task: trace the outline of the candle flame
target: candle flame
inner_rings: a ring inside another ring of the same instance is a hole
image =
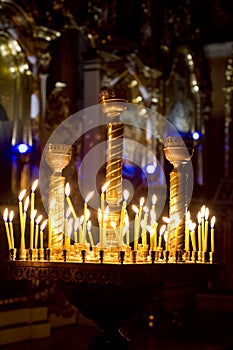
[[[108,181],[102,186],[101,191],[103,193],[104,193],[108,187],[110,183],[110,181]]]
[[[161,226],[159,233],[160,236],[162,236],[166,229],[166,225],[165,224]]]
[[[132,205],[132,208],[137,215],[139,212],[139,210],[136,205]]]
[[[36,216],[37,212],[37,210],[34,210],[31,216],[31,220],[34,220]]]
[[[26,212],[28,208],[29,204],[29,196],[27,196],[24,203],[24,212]]]
[[[44,216],[40,214],[35,221],[36,221],[36,223],[38,226],[41,221],[43,217]]]
[[[14,217],[14,212],[12,209],[9,214],[9,221],[12,222]]]
[[[38,185],[39,181],[37,178],[33,183],[31,189],[32,192],[36,192],[35,191]]]
[[[157,196],[158,195],[154,194],[152,196],[152,203],[154,206],[157,202]]]
[[[142,207],[144,203],[145,200],[144,197],[141,197],[140,200],[140,207]]]
[[[207,222],[209,215],[209,210],[207,207],[205,210],[205,219]]]
[[[214,215],[211,219],[211,223],[210,224],[212,229],[214,226],[216,221],[216,217]]]
[[[47,224],[48,220],[46,218],[41,225],[40,230],[41,231],[43,231]]]
[[[74,223],[74,230],[77,231],[79,223],[79,218],[77,218]]]
[[[23,189],[20,193],[18,198],[20,202],[21,202],[24,197],[26,193],[26,189]]]
[[[84,215],[81,216],[79,221],[80,225],[82,225],[84,221]]]
[[[204,218],[205,214],[205,206],[204,204],[201,208],[201,217]]]
[[[6,208],[3,215],[3,220],[6,222],[8,218],[8,208]]]
[[[123,192],[123,197],[125,201],[127,201],[129,197],[129,191],[125,189]]]
[[[190,231],[194,231],[196,227],[196,223],[195,223],[190,220],[189,225],[189,227]]]
[[[85,203],[88,203],[89,201],[92,197],[94,193],[94,191],[92,191],[89,193],[88,194],[85,199]]]
[[[144,205],[143,209],[146,214],[149,212],[149,208],[145,206]]]
[[[70,194],[70,185],[67,181],[65,188],[65,194],[68,198]]]
[[[90,231],[91,231],[91,222],[92,221],[88,220],[87,225],[87,230]]]
[[[162,219],[167,225],[170,221],[171,220],[167,217],[163,217]]]
[[[165,231],[164,236],[164,240],[166,244],[168,237],[168,231]]]
[[[200,225],[201,224],[201,220],[202,216],[201,212],[199,211],[197,215],[198,224]]]

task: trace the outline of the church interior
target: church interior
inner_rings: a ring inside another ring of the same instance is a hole
[[[8,350],[51,349],[127,350],[154,349],[233,350],[232,322],[233,318],[233,103],[233,4],[226,0],[49,0],[0,0],[0,206],[2,217],[0,225],[0,349]]]

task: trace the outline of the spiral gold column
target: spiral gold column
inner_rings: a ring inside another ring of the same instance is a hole
[[[100,103],[102,104],[104,113],[110,120],[107,126],[107,149],[106,172],[106,180],[109,184],[106,190],[106,198],[109,208],[107,234],[108,232],[107,238],[113,244],[117,244],[121,243],[116,236],[116,230],[111,229],[111,222],[114,222],[117,229],[119,229],[120,221],[120,204],[122,200],[122,160],[124,125],[119,117],[125,111],[127,99],[122,98],[122,91],[115,89],[106,89],[101,91],[100,98]]]
[[[187,175],[185,171],[185,164],[191,159],[193,151],[191,139],[186,147],[183,141],[180,137],[169,137],[164,140],[164,146],[165,156],[174,167],[170,174],[170,192],[169,215],[170,219],[169,228],[169,241],[170,255],[173,259],[177,252],[184,250],[185,232],[185,216],[187,209]]]

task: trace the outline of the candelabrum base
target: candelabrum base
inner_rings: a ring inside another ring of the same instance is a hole
[[[21,248],[18,250],[18,259],[21,260],[25,260],[23,261],[27,260],[27,249]]]
[[[11,248],[9,251],[9,260],[11,260],[11,261],[16,259],[16,257],[17,249],[15,248]]]

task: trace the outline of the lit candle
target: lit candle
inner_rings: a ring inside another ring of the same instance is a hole
[[[33,216],[34,211],[35,207],[35,191],[38,185],[39,180],[37,178],[33,183],[31,189],[31,193],[30,210],[30,218],[34,217]],[[31,223],[32,231],[34,231],[34,221],[33,219]]]
[[[197,252],[196,251],[196,238],[195,233],[196,223],[194,223],[190,222],[189,226],[191,239],[193,251]]]
[[[211,219],[210,225],[211,227],[211,252],[214,252],[214,227],[216,220],[215,216],[214,215]]]
[[[205,210],[205,241],[204,250],[206,253],[208,246],[208,222],[209,210],[207,207]]]
[[[33,249],[34,243],[33,245],[34,241],[34,222],[37,211],[38,210],[34,210],[32,214],[31,213],[30,228],[30,249]]]
[[[23,210],[22,201],[26,193],[26,189],[23,189],[20,193],[18,198],[19,202],[19,210],[20,222],[21,236],[23,232]]]
[[[158,249],[160,249],[162,244],[162,236],[164,233],[166,229],[166,225],[165,224],[161,226],[159,233],[159,240]]]
[[[153,251],[154,249],[154,232],[152,227],[151,226],[147,226],[149,227],[147,228],[149,232],[150,236],[150,250]]]
[[[170,225],[170,219],[167,217],[163,217],[163,221],[167,224],[167,228],[166,233],[167,231],[166,238],[166,242],[165,240],[166,244],[166,251],[170,250],[169,249],[169,245],[170,233],[170,228],[169,223]]]
[[[135,213],[134,224],[134,250],[137,250],[139,234],[140,226],[139,216],[139,212],[138,208],[134,205],[132,205],[132,207]]]
[[[23,229],[21,237],[21,249],[25,249],[25,238],[26,222],[26,215],[29,204],[29,196],[27,196],[24,203],[23,221]]]
[[[201,220],[202,220],[201,216],[201,212],[199,211],[197,216],[198,224],[198,249],[200,253],[202,249],[202,245],[201,230]]]
[[[12,247],[10,234],[9,225],[9,224],[7,220],[8,220],[8,208],[6,208],[3,215],[3,219],[5,223],[5,226],[7,237],[9,249],[13,248]]]
[[[148,215],[149,209],[146,207],[143,208],[143,209],[145,213],[144,216],[143,220],[142,221],[142,244],[145,246],[147,243],[147,227]]]
[[[46,220],[48,219],[44,220],[40,227],[40,248],[43,249],[43,232],[45,227],[46,227],[48,220]]]
[[[201,247],[202,245],[202,249],[204,252],[205,242],[205,220],[204,222],[205,216],[205,206],[204,204],[201,208],[201,228],[202,238],[202,242]]]
[[[14,250],[14,237],[13,224],[14,212],[12,209],[9,214],[9,224],[10,232],[11,242],[11,246]]]
[[[145,201],[144,197],[142,197],[140,198],[139,209],[139,216],[138,214],[139,218],[139,222],[141,222],[141,218],[143,209],[144,201]]]
[[[74,219],[76,220],[77,218],[77,216],[73,206],[72,202],[70,198],[70,186],[68,182],[67,182],[65,187],[65,191],[66,199],[68,206],[70,209]]]
[[[94,242],[91,231],[91,222],[92,221],[88,220],[87,225],[88,236],[89,238],[90,244],[93,249],[94,246]]]
[[[44,216],[40,215],[36,218],[35,223],[36,221],[35,232],[35,249],[39,248],[38,247],[38,242],[39,236],[38,238],[39,234],[39,225],[43,217]]]

